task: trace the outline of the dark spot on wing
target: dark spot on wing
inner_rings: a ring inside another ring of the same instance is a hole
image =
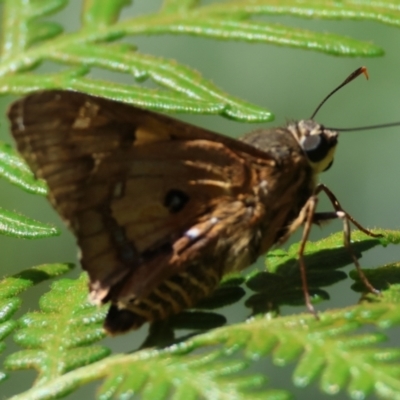
[[[186,193],[181,190],[177,189],[173,189],[169,190],[165,197],[164,202],[164,206],[172,213],[176,213],[182,210],[188,202],[189,201],[189,197]]]

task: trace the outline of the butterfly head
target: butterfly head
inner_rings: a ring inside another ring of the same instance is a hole
[[[338,140],[338,132],[329,129],[325,129],[323,125],[319,124],[313,120],[302,120],[289,124],[288,128],[300,145],[307,157],[312,168],[316,174],[328,170],[332,164]]]

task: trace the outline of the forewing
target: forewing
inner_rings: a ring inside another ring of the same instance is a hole
[[[161,115],[139,109],[135,107],[79,93],[64,91],[45,91],[30,95],[12,105],[9,112],[13,133],[19,150],[38,177],[46,181],[50,190],[50,200],[75,233],[82,252],[82,265],[90,275],[92,299],[99,302],[110,300],[122,309],[135,299],[143,299],[170,277],[178,275],[197,264],[205,264],[215,269],[214,287],[223,272],[223,265],[230,260],[227,251],[238,239],[244,248],[253,240],[250,233],[262,217],[262,210],[255,211],[254,192],[258,177],[252,167],[253,163],[263,164],[263,168],[272,168],[274,161],[265,154],[245,144]]]

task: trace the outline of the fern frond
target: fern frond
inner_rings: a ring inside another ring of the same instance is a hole
[[[2,51],[3,60],[0,66],[0,93],[24,93],[34,90],[56,88],[79,90],[159,110],[199,113],[217,113],[242,121],[265,121],[271,118],[271,114],[265,110],[228,95],[190,68],[168,60],[142,54],[133,46],[112,43],[126,36],[171,34],[180,35],[192,35],[227,40],[240,40],[293,46],[348,56],[374,56],[382,54],[382,49],[369,43],[332,34],[315,32],[251,20],[252,16],[284,14],[305,17],[344,19],[371,19],[399,26],[400,14],[395,2],[381,2],[377,5],[366,2],[344,1],[338,6],[336,2],[328,2],[323,5],[315,1],[300,2],[295,0],[277,3],[273,1],[230,1],[203,6],[196,1],[166,1],[158,13],[120,20],[122,9],[130,3],[125,1],[93,0],[84,2],[82,24],[78,31],[61,35],[61,28],[47,19],[43,21],[40,17],[53,15],[65,5],[66,1],[54,0],[37,6],[35,1],[4,1],[5,20],[9,23],[3,26]],[[110,82],[93,80],[87,77],[68,76],[61,72],[54,74],[53,79],[46,79],[38,74],[27,76],[25,83],[15,73],[23,74],[46,60],[54,61],[63,66],[88,66],[87,73],[94,65],[105,70],[123,72],[137,80],[150,79],[158,85],[158,89],[122,84],[118,86]]]
[[[3,178],[18,187],[30,193],[41,195],[47,195],[47,188],[44,182],[40,180],[36,180],[29,168],[17,153],[10,145],[0,142],[0,177]],[[47,224],[39,222],[22,215],[0,207],[0,235],[4,235],[13,237],[31,239],[42,238],[60,235],[58,229]]]
[[[60,233],[58,229],[49,225],[35,220],[14,212],[0,208],[0,234],[17,238],[33,239],[37,239],[55,236],[59,235]]]
[[[366,303],[346,309],[321,313],[319,321],[310,315],[300,315],[274,319],[256,318],[251,322],[225,328],[221,328],[204,335],[198,336],[184,344],[192,349],[204,346],[220,344],[229,352],[241,351],[249,359],[258,359],[270,354],[275,365],[285,366],[298,360],[293,376],[294,385],[305,386],[319,378],[321,390],[329,394],[334,394],[347,388],[350,397],[367,395],[373,393],[384,398],[400,398],[400,353],[399,349],[382,348],[379,344],[386,339],[379,329],[383,326],[388,326],[388,318],[391,322],[391,326],[398,323],[399,312],[397,305],[385,301],[386,293],[378,304]],[[376,326],[378,330],[373,333],[357,333],[360,329],[368,326]],[[399,287],[390,289],[398,295]]]
[[[80,385],[86,382],[105,378],[105,382],[99,390],[98,398],[103,400],[124,398],[140,392],[142,399],[196,399],[200,398],[229,399],[287,399],[291,396],[285,390],[261,390],[265,379],[259,374],[249,374],[240,378],[236,375],[247,368],[248,363],[224,357],[223,351],[214,351],[204,355],[187,355],[183,357],[170,351],[157,352],[145,350],[131,355],[120,355],[114,356],[66,374],[50,383],[32,389],[12,398],[12,400],[34,400],[54,399],[58,396],[72,392]]]
[[[109,355],[110,350],[102,346],[96,346],[92,344],[103,338],[105,334],[102,325],[105,315],[105,310],[95,307],[87,302],[87,277],[83,273],[80,279],[76,280],[63,279],[53,283],[51,291],[42,297],[40,303],[40,312],[26,314],[19,321],[19,329],[14,338],[15,342],[26,349],[17,352],[7,357],[4,364],[7,369],[12,370],[34,368],[40,373],[36,384],[40,385],[80,366],[92,363]]]
[[[11,318],[17,312],[21,305],[21,301],[19,295],[33,286],[45,281],[67,273],[74,267],[69,264],[48,264],[46,265],[36,266],[0,280],[0,354],[5,348],[4,340],[14,331],[17,326],[17,322]],[[7,375],[0,371],[0,382]]]
[[[266,257],[266,271],[254,271],[247,277],[246,284],[248,288],[256,292],[246,300],[246,306],[252,309],[252,314],[258,314],[264,312],[272,312],[279,313],[280,306],[287,305],[304,305],[304,295],[298,262],[299,243],[295,243],[287,250],[277,249],[269,252]],[[343,240],[343,233],[339,232],[316,242],[309,241],[306,246],[304,257],[307,268],[307,280],[310,294],[316,303],[330,298],[328,292],[324,288],[347,278],[347,274],[337,269],[353,263],[349,250],[345,246]],[[379,230],[373,231],[384,235],[380,238],[372,238],[357,230],[352,233],[352,243],[351,250],[357,258],[361,257],[362,253],[378,245],[385,246],[389,244],[398,244],[400,240],[400,232]],[[391,274],[387,268],[377,268],[371,271],[366,270],[367,277],[371,277],[371,283],[378,289],[387,289],[389,284],[398,282],[395,278],[394,266],[392,265]],[[355,271],[351,271],[351,277],[359,281],[352,287],[360,292],[365,291],[365,287],[359,280],[359,274]]]
[[[384,398],[391,398],[397,392],[400,369],[400,352],[396,349],[377,347],[386,338],[379,330],[397,325],[400,321],[400,312],[397,304],[400,300],[400,285],[392,285],[379,296],[366,297],[362,304],[344,309],[321,313],[319,321],[310,315],[299,315],[277,318],[259,316],[246,323],[215,329],[208,333],[190,338],[165,350],[141,350],[130,356],[114,356],[95,362],[108,354],[108,349],[92,344],[104,336],[100,324],[104,317],[104,311],[92,307],[86,301],[86,275],[77,281],[63,280],[54,284],[52,290],[41,301],[41,312],[28,314],[21,318],[20,327],[15,336],[16,342],[27,349],[13,354],[6,359],[5,366],[8,370],[34,368],[39,371],[39,385],[15,398],[22,399],[40,399],[55,398],[76,389],[88,381],[106,378],[99,395],[100,399],[118,398],[128,393],[140,393],[146,398],[175,398],[180,399],[183,393],[191,398],[205,397],[209,395],[208,388],[212,386],[217,398],[224,398],[223,393],[242,398],[266,398],[262,396],[287,396],[287,392],[262,390],[263,379],[256,375],[244,378],[235,377],[228,386],[220,378],[226,370],[230,374],[242,372],[255,360],[271,356],[274,364],[282,366],[298,362],[293,377],[296,386],[305,386],[319,379],[321,389],[330,395],[346,388],[350,395],[375,393]],[[338,251],[343,247],[341,235],[335,234],[328,238],[315,243],[311,243],[307,251],[309,257],[324,259],[326,250],[330,247]],[[355,232],[353,240],[362,250],[380,243],[397,242],[400,237],[400,232],[389,232],[385,239],[373,240],[359,232]],[[168,329],[190,328],[190,311],[171,319]],[[230,289],[243,280],[234,276],[223,283],[221,290],[229,289],[227,297],[232,296]],[[166,337],[159,324],[153,331],[153,335],[162,334],[165,343]],[[359,331],[368,326],[374,326],[377,332],[367,333]],[[248,358],[246,362],[232,361],[232,356]],[[193,384],[193,374],[206,386]],[[204,356],[187,355],[201,349]],[[146,345],[158,344],[154,337],[147,341]],[[176,385],[173,377],[179,372],[180,380]],[[199,324],[203,320],[195,321],[199,314],[193,313],[194,322]],[[220,348],[209,353],[210,346]],[[225,297],[220,294],[216,298],[217,302]],[[215,328],[211,325],[202,329]],[[89,363],[91,367],[81,367]],[[296,244],[288,253],[294,251]]]
[[[261,358],[270,357],[275,365],[280,366],[297,363],[293,376],[294,385],[304,387],[319,379],[321,390],[331,395],[346,389],[351,397],[374,393],[382,398],[400,399],[400,350],[395,348],[383,348],[381,344],[386,338],[379,330],[373,333],[363,333],[362,328],[368,326],[381,327],[382,321],[387,321],[388,314],[398,307],[383,300],[378,304],[364,304],[346,309],[321,313],[319,321],[310,315],[299,315],[273,319],[258,317],[249,322],[216,329],[208,333],[194,337],[165,350],[143,350],[130,355],[116,355],[68,373],[50,382],[21,394],[12,399],[51,399],[74,390],[85,382],[106,378],[98,395],[98,399],[120,398],[129,394],[141,394],[142,398],[154,399],[219,398],[258,399],[271,397],[287,398],[288,392],[276,390],[256,392],[265,379],[259,375],[252,375],[240,378],[233,377]],[[244,356],[247,361],[236,361],[238,356]],[[201,356],[192,354],[201,349]],[[394,317],[391,322],[399,324]],[[399,292],[399,287],[391,290]]]

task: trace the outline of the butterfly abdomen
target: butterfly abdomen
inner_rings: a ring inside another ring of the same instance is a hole
[[[220,282],[221,276],[211,263],[199,265],[194,263],[189,266],[185,272],[175,275],[164,281],[146,297],[141,299],[133,299],[128,303],[122,304],[122,309],[117,303],[111,306],[106,318],[105,325],[106,330],[112,334],[117,334],[122,333],[131,329],[137,329],[145,323],[160,320],[164,320],[173,314],[177,314],[183,310],[194,306],[202,299],[206,297],[213,292]]]

